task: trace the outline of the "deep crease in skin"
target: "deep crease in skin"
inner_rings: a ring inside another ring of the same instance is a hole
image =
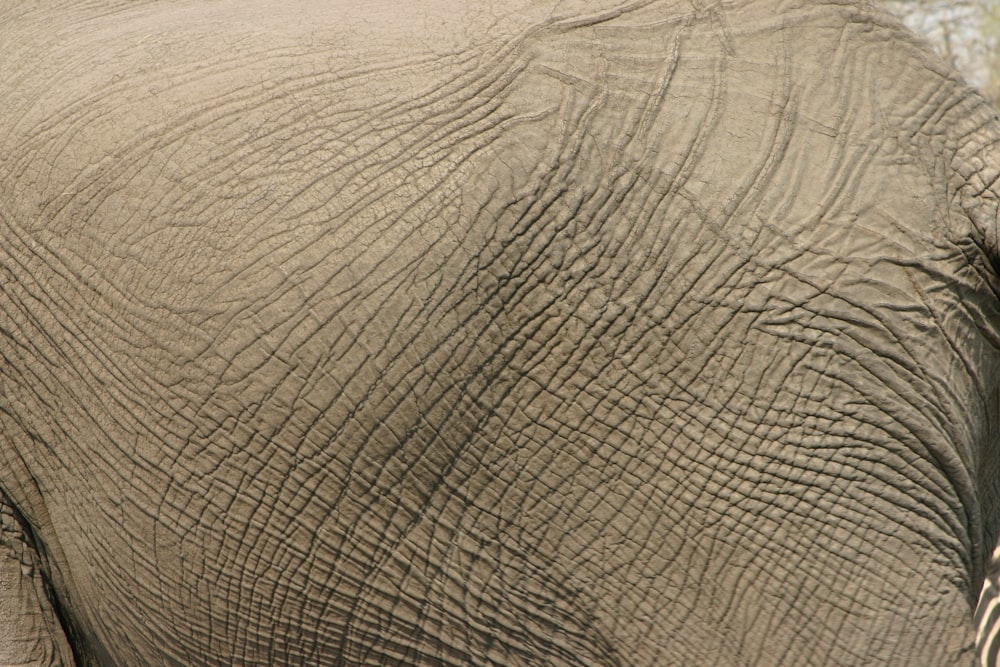
[[[51,597],[79,664],[741,664],[961,664],[972,656],[971,612],[997,520],[997,491],[984,461],[995,449],[998,350],[996,293],[996,123],[981,101],[889,18],[849,3],[701,6],[669,1],[457,6],[436,0],[416,10],[310,2],[279,10],[251,3],[106,3],[0,11],[0,90],[13,93],[0,124],[0,489],[16,502],[50,568]]]

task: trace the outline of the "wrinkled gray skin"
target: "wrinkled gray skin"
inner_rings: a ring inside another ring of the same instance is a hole
[[[28,3],[0,0],[0,519],[2,533],[0,663],[101,665],[971,665],[972,612],[998,523],[1000,323],[997,234],[1000,127],[992,111],[894,21],[851,4],[567,1],[133,2]]]

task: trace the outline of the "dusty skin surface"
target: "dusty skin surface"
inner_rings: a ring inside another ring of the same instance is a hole
[[[123,665],[970,665],[973,607],[998,524],[998,127],[995,114],[891,20],[852,4],[757,2],[285,2],[0,2],[0,577],[0,619],[16,619],[0,633],[0,663]]]

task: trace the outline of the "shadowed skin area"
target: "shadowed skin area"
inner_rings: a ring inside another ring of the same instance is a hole
[[[128,2],[28,3],[0,0],[0,504],[0,649],[0,662],[57,665],[969,665],[973,658],[973,610],[999,523],[997,226],[1000,128],[995,113],[892,19],[851,3],[567,2]]]

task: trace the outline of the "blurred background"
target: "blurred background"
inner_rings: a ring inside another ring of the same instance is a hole
[[[1000,101],[1000,0],[875,0],[878,4],[900,17],[911,29],[927,37],[934,47],[960,71],[969,83],[975,86],[996,106]]]

